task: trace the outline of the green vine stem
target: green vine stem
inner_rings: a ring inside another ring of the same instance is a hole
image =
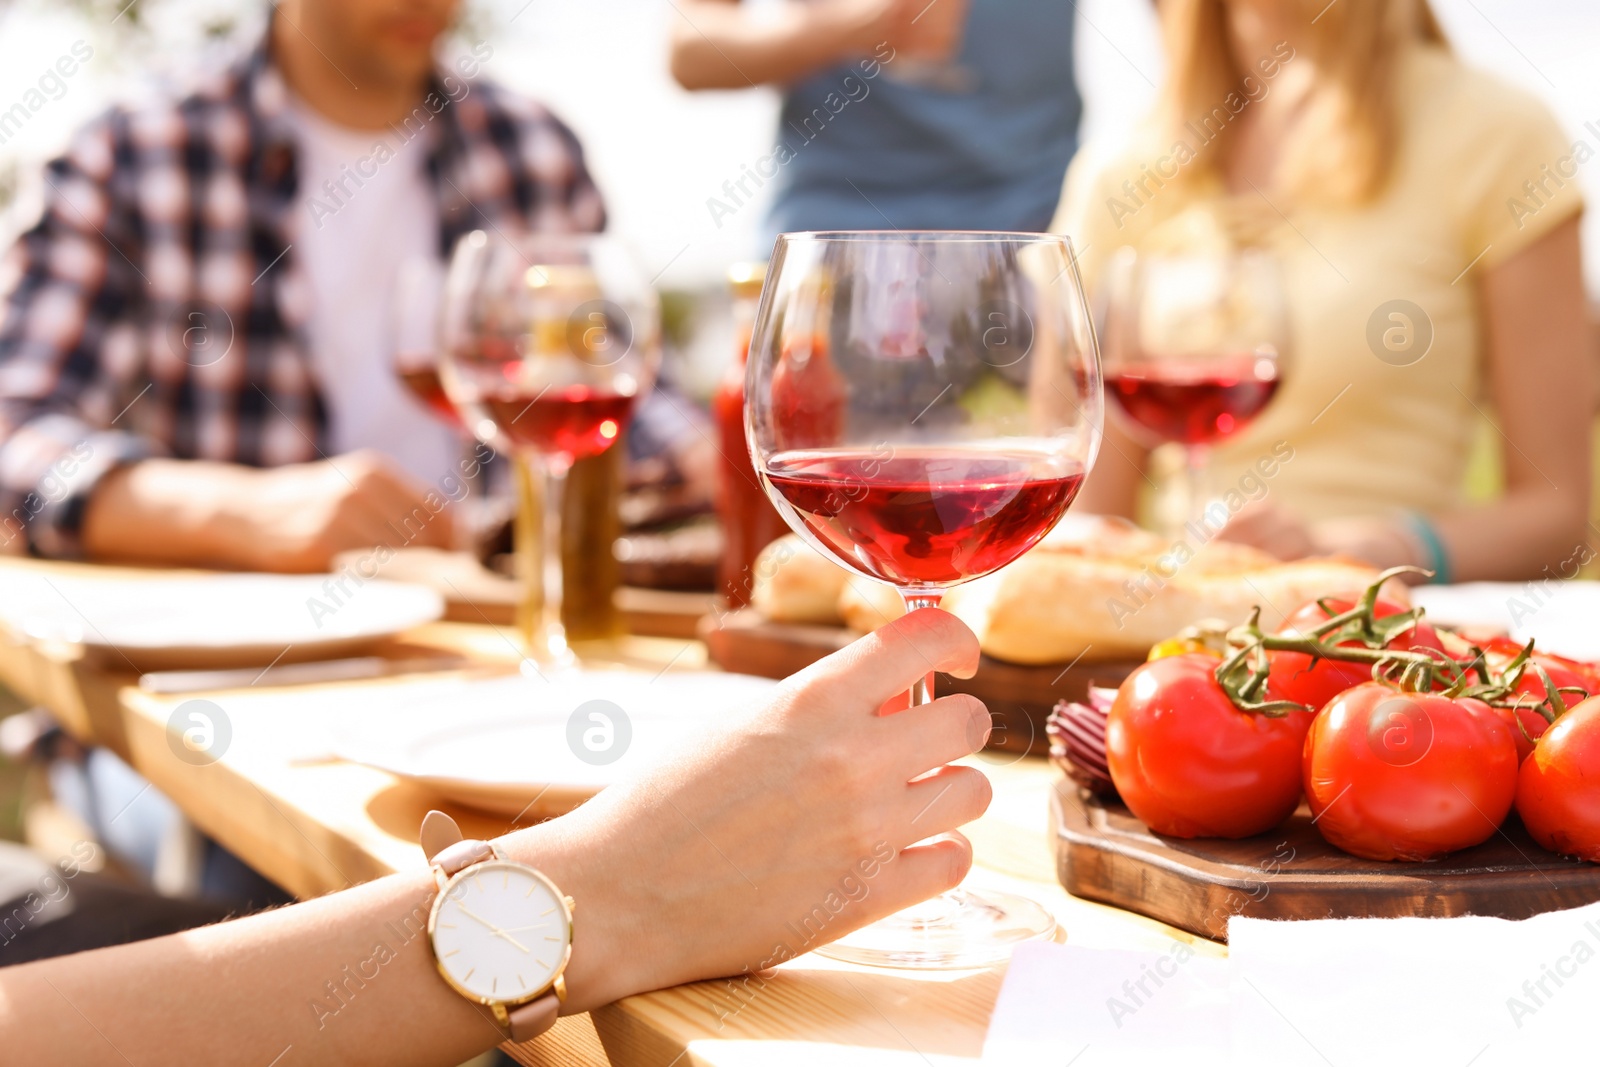
[[[1532,659],[1535,642],[1530,642],[1499,672],[1490,671],[1483,650],[1472,645],[1470,659],[1458,660],[1436,650],[1388,649],[1387,644],[1422,621],[1424,609],[1414,608],[1379,618],[1375,611],[1382,585],[1406,572],[1432,576],[1421,568],[1405,566],[1386,569],[1366,588],[1350,610],[1335,612],[1330,598],[1317,601],[1330,618],[1299,635],[1267,634],[1260,627],[1260,607],[1254,610],[1248,622],[1227,632],[1224,642],[1229,651],[1214,672],[1218,682],[1240,710],[1279,718],[1293,711],[1318,711],[1295,701],[1268,698],[1267,690],[1272,652],[1297,652],[1318,660],[1369,665],[1373,679],[1406,692],[1436,692],[1448,697],[1472,697],[1497,706],[1534,709],[1550,722],[1566,710],[1561,693],[1583,691],[1574,687],[1557,688],[1542,665]],[[1544,698],[1515,693],[1516,687],[1530,669],[1544,686]]]

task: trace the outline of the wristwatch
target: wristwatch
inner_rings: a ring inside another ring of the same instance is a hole
[[[439,891],[431,907],[427,928],[436,965],[444,980],[463,997],[489,1008],[512,1042],[529,1041],[553,1026],[566,995],[564,972],[571,957],[574,902],[545,875],[531,866],[506,859],[490,842],[464,839],[455,821],[440,811],[429,811],[421,826],[421,845],[432,866]]]

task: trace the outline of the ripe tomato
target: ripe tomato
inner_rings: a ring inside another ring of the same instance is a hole
[[[1387,685],[1368,682],[1333,699],[1312,724],[1304,750],[1304,788],[1315,822],[1325,839],[1346,852],[1372,859],[1427,860],[1480,843],[1494,833],[1509,811],[1517,788],[1517,755],[1511,725],[1480,700],[1425,693],[1403,693]]]
[[[1575,660],[1564,657],[1555,657],[1565,666],[1579,676],[1588,692],[1592,695],[1600,694],[1600,663],[1588,662]]]
[[[1206,836],[1239,838],[1266,831],[1292,814],[1300,799],[1300,752],[1312,714],[1294,711],[1281,718],[1240,711],[1213,676],[1219,660],[1206,654],[1186,654],[1154,660],[1141,666],[1121,684],[1107,720],[1107,763],[1113,782],[1131,811],[1155,832],[1185,838]]]
[[[1278,651],[1271,653],[1269,685],[1284,698],[1319,710],[1342,692],[1372,679],[1372,667],[1366,664],[1328,661],[1297,652]],[[1333,616],[1316,601],[1310,601],[1291,614],[1277,632],[1281,636],[1302,636]],[[1385,647],[1401,650],[1445,650],[1436,631],[1424,621],[1396,635]],[[1373,609],[1377,619],[1407,611],[1402,605],[1380,598]],[[1324,598],[1337,615],[1351,609],[1355,603],[1351,598]],[[1343,647],[1360,646],[1357,641],[1342,642]]]
[[[1513,697],[1520,696],[1527,707],[1499,707],[1495,709],[1511,726],[1518,748],[1519,761],[1525,759],[1532,752],[1535,742],[1549,726],[1549,721],[1534,707],[1545,701],[1545,687],[1537,672],[1530,667],[1524,671],[1513,691]],[[1536,653],[1530,658],[1544,669],[1557,689],[1580,688],[1586,695],[1596,692],[1595,684],[1576,669],[1583,666],[1571,660],[1545,653]],[[1502,636],[1492,639],[1483,647],[1488,665],[1495,672],[1503,671],[1510,660],[1523,651],[1523,647],[1511,638]],[[1585,697],[1574,693],[1562,693],[1562,707],[1569,709]]]
[[[1550,725],[1540,712],[1531,707],[1522,706],[1514,709],[1509,707],[1495,706],[1491,709],[1504,720],[1510,728],[1517,750],[1517,756],[1519,763],[1524,760],[1533,752],[1536,742]]]
[[[1586,662],[1544,651],[1535,652],[1534,657],[1548,668],[1552,665],[1559,666],[1577,678],[1577,682],[1567,682],[1556,679],[1558,686],[1573,684],[1580,685],[1592,695],[1600,692],[1600,664]],[[1508,636],[1502,635],[1491,638],[1481,646],[1492,666],[1502,665],[1521,652],[1525,642],[1519,642]]]
[[[1535,743],[1551,724],[1534,706],[1546,700],[1546,690],[1543,682],[1534,670],[1525,671],[1512,691],[1530,706],[1513,708],[1495,708],[1512,727],[1518,749],[1519,761],[1525,759],[1533,751]],[[1584,696],[1564,692],[1560,694],[1562,708],[1571,708],[1583,700],[1592,688],[1579,675],[1555,658],[1536,654],[1532,659],[1543,667],[1558,690],[1574,687],[1584,690]],[[1526,731],[1517,727],[1518,720]]]
[[[1565,712],[1547,729],[1534,748],[1533,755],[1522,763],[1517,782],[1516,808],[1529,832],[1538,843],[1551,851],[1600,863],[1600,697],[1591,697]]]
[[[1582,695],[1574,693],[1561,693],[1562,707],[1572,707],[1590,695],[1591,686],[1581,677],[1557,658],[1536,654],[1531,659],[1543,668],[1557,689],[1577,688],[1583,691]],[[1534,700],[1543,701],[1546,696],[1546,689],[1537,672],[1530,668],[1525,670],[1514,689],[1516,693],[1531,696]]]

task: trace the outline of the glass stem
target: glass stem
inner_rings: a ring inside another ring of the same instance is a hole
[[[526,655],[536,656],[543,601],[540,585],[535,580],[538,572],[540,519],[539,501],[530,463],[526,456],[517,452],[511,459],[511,471],[515,489],[517,506],[513,529],[513,543],[516,577],[522,584],[522,594],[516,608],[516,624]]]
[[[901,589],[901,595],[907,613],[926,608],[938,608],[942,600],[942,592],[937,590]],[[934,686],[934,672],[929,671],[926,675],[914,682],[909,693],[909,706],[914,707],[930,703],[935,699]]]
[[[562,616],[563,592],[562,515],[566,477],[571,464],[558,457],[545,457],[543,465],[544,481],[543,550],[541,645],[545,659],[552,663],[560,663],[570,656]]]
[[[1192,520],[1204,526],[1206,522],[1205,510],[1208,504],[1206,474],[1209,463],[1209,449],[1202,445],[1185,447],[1184,488],[1184,505],[1181,522],[1186,523]]]

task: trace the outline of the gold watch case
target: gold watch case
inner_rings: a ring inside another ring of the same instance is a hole
[[[432,869],[438,890],[430,908],[427,925],[428,943],[436,969],[447,984],[466,1000],[489,1008],[500,1026],[509,1027],[509,1010],[534,1001],[553,990],[560,1001],[565,1002],[567,995],[564,973],[570,962],[574,932],[575,900],[570,896],[562,893],[552,880],[534,867],[504,858],[498,849],[492,846],[493,858],[470,865],[450,877],[436,865]],[[438,914],[450,890],[454,885],[486,867],[508,865],[519,868],[545,885],[562,905],[566,920],[566,942],[561,947],[562,955],[550,980],[531,993],[508,999],[485,997],[463,988],[446,969],[439,957],[435,937]]]

